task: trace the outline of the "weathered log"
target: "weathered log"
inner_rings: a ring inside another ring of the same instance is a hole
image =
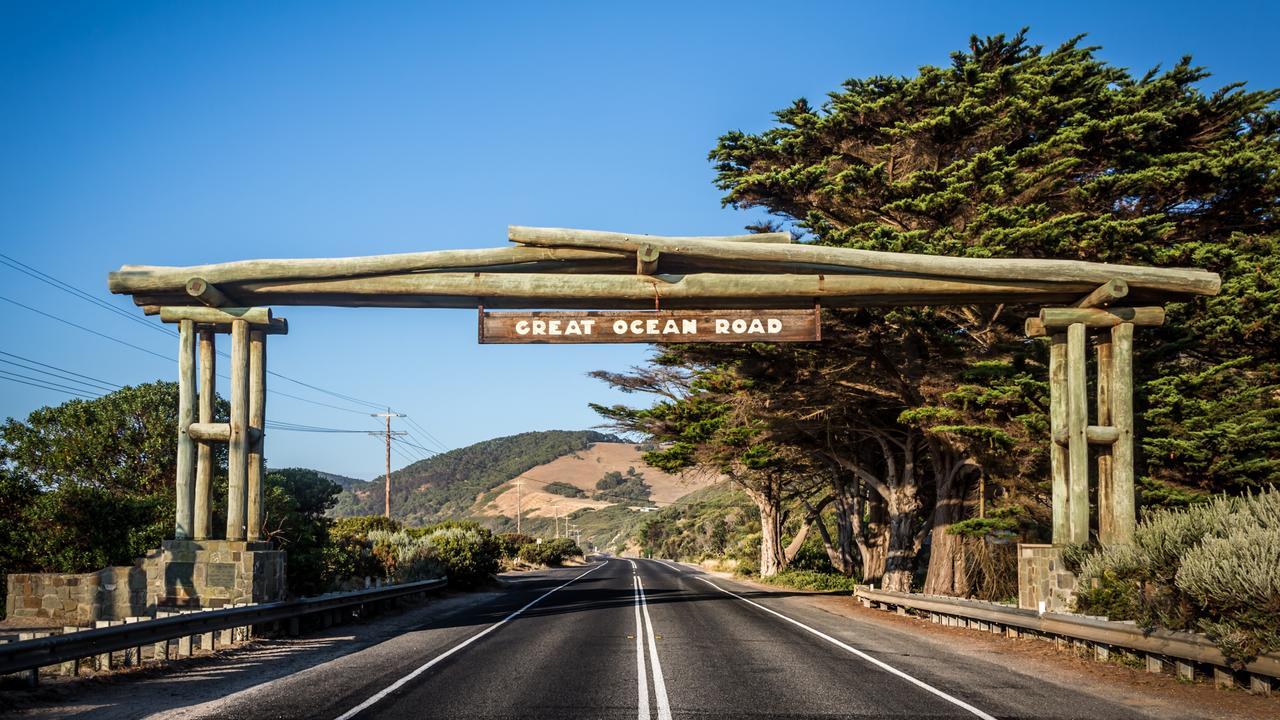
[[[746,301],[745,306],[789,302],[789,307],[811,307],[815,299],[847,298],[857,305],[894,304],[922,297],[931,302],[945,300],[955,305],[977,300],[997,302],[1044,301],[1048,298],[1075,297],[1091,285],[1017,281],[988,281],[866,275],[743,275],[712,273],[684,275],[588,275],[560,276],[547,274],[423,273],[342,280],[242,283],[228,289],[243,300],[264,305],[298,305],[321,304],[408,307],[532,307],[563,307],[590,308],[633,300],[637,307],[652,307],[656,296],[665,308],[668,301],[690,300],[689,305],[714,307],[717,300]],[[150,302],[161,298],[137,295],[135,302]]]
[[[175,539],[190,539],[194,531],[195,473],[196,447],[191,438],[183,432],[195,420],[197,393],[196,377],[195,336],[194,323],[189,320],[179,322],[179,395],[176,470],[176,494]]]
[[[1024,332],[1027,337],[1034,338],[1047,336],[1048,332],[1047,329],[1039,317],[1027,317],[1024,322]]]
[[[1067,338],[1066,333],[1056,333],[1050,336],[1049,363],[1050,405],[1051,438],[1066,432],[1068,423]],[[1069,486],[1068,471],[1069,457],[1066,447],[1050,442],[1052,541],[1056,545],[1070,543],[1071,532],[1069,514]]]
[[[249,363],[249,422],[251,434],[247,459],[247,505],[246,520],[248,541],[262,540],[264,467],[263,462],[263,430],[265,418],[266,380],[266,337],[263,332],[255,330],[250,332]]]
[[[1213,295],[1221,288],[1218,274],[1196,269],[1143,267],[1068,260],[1011,258],[971,258],[883,252],[800,244],[756,244],[694,238],[665,239],[654,237],[551,228],[530,228],[510,226],[510,240],[535,246],[635,252],[641,244],[651,244],[665,255],[752,260],[828,264],[873,271],[909,273],[925,276],[1009,281],[1028,280],[1087,283],[1095,287],[1112,279],[1121,279],[1133,286],[1167,291],[1171,293]]]
[[[108,287],[113,294],[132,294],[183,291],[189,278],[198,277],[220,286],[226,283],[266,280],[348,278],[443,269],[510,265],[540,261],[560,261],[628,259],[631,253],[591,250],[515,247],[451,250],[337,258],[277,259],[250,260],[182,267],[127,265],[108,275]]]
[[[251,324],[255,331],[263,332],[267,335],[287,335],[289,330],[287,318],[279,317],[272,317],[270,323],[266,325],[257,325]],[[231,331],[231,323],[218,324],[210,323],[201,323],[197,325],[197,329],[203,332],[206,331],[216,334],[229,334]]]
[[[1075,324],[1081,324],[1087,327],[1096,328],[1113,327],[1122,323],[1129,323],[1142,326],[1154,326],[1163,325],[1165,318],[1165,312],[1163,307],[1119,308],[1042,308],[1039,319],[1047,329],[1063,328]]]
[[[1067,326],[1067,433],[1069,437],[1067,452],[1068,497],[1067,514],[1069,529],[1069,544],[1081,544],[1089,541],[1088,450],[1086,431],[1088,415],[1088,390],[1086,378],[1086,328],[1081,322]]]
[[[229,443],[231,435],[231,423],[205,422],[197,422],[188,426],[187,434],[194,441],[206,443]],[[251,442],[255,442],[262,437],[262,432],[257,428],[250,427],[246,435]]]
[[[249,323],[243,320],[235,320],[232,326],[230,406],[228,453],[228,493],[226,539],[235,541],[246,540],[247,457],[248,453],[248,343]]]
[[[1110,431],[1111,438],[1104,446],[1097,449],[1095,460],[1096,466],[1096,500],[1098,537],[1100,542],[1111,544],[1114,533],[1114,516],[1111,511],[1113,507],[1111,499],[1114,493],[1113,462],[1112,446],[1119,437],[1119,432],[1111,423],[1113,356],[1109,333],[1100,333],[1095,341],[1096,373],[1096,422]]]
[[[1128,283],[1119,279],[1112,279],[1100,286],[1088,295],[1074,303],[1072,307],[1083,308],[1107,307],[1128,295],[1129,291]]]
[[[1087,425],[1085,431],[1085,438],[1088,444],[1108,446],[1114,444],[1119,436],[1119,432],[1113,426]],[[1065,428],[1055,432],[1053,439],[1060,446],[1065,447],[1069,446],[1069,435]]]
[[[640,247],[636,253],[636,273],[640,275],[652,275],[656,274],[660,255],[659,251],[651,245],[645,244]]]
[[[194,518],[194,535],[197,540],[210,539],[212,531],[212,480],[214,459],[213,448],[207,443],[201,442],[197,448],[196,481]],[[201,329],[199,347],[199,376],[198,421],[202,424],[213,422],[216,393],[216,338],[212,331]]]
[[[268,325],[273,317],[270,308],[262,307],[229,307],[217,308],[197,306],[167,306],[161,308],[160,317],[163,322],[169,323],[187,320],[207,324],[229,324],[238,320],[242,320],[253,325]]]
[[[152,316],[159,315],[161,309],[161,305],[142,305],[141,308],[145,316]]]
[[[219,308],[228,307],[235,305],[217,287],[202,278],[196,277],[187,281],[185,287],[188,294],[208,307]]]
[[[706,242],[724,243],[791,244],[793,239],[790,232],[753,233],[727,236],[665,236],[604,231],[509,225],[508,236],[511,241],[527,245],[544,246],[567,246],[592,243],[611,244],[628,243],[627,252],[634,252],[640,245],[653,242],[669,243]]]
[[[1113,527],[1113,543],[1122,544],[1131,542],[1136,525],[1135,498],[1133,391],[1133,324],[1123,323],[1111,329],[1112,356],[1110,384],[1111,399],[1110,408],[1112,425],[1118,430],[1118,438],[1112,446],[1112,484],[1111,491]]]

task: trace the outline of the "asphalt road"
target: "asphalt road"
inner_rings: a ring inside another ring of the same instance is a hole
[[[464,595],[299,641],[303,646],[272,642],[218,660],[62,693],[35,696],[18,711],[23,717],[220,719],[527,718],[1068,718],[1197,717],[1195,710],[1099,687],[1045,665],[1024,666],[962,643],[895,623],[875,622],[827,612],[808,595],[756,589],[679,564],[648,560],[607,559],[581,567],[517,574],[505,592]]]
[[[729,718],[1117,718],[1141,716],[1133,709],[1060,684],[948,650],[903,630],[837,617],[794,600],[785,592],[761,592],[684,566],[649,560],[610,559],[582,567],[531,574],[489,603],[436,619],[363,651],[233,696],[206,710],[217,717],[270,718]]]

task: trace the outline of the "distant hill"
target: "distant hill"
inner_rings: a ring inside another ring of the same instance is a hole
[[[315,471],[321,476],[337,484],[345,490],[357,485],[363,485],[366,481],[337,474],[321,471]]]
[[[554,431],[531,432],[488,440],[440,454],[404,467],[391,474],[393,516],[411,523],[428,523],[444,519],[466,517],[478,496],[533,468],[587,448],[596,443],[616,443],[620,440],[612,435],[591,431]],[[332,514],[338,517],[381,513],[384,505],[384,478],[369,481],[355,481],[345,485]]]

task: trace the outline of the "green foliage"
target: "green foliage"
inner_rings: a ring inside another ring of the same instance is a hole
[[[289,592],[296,596],[315,595],[327,589],[326,558],[330,537],[330,522],[325,514],[335,503],[341,486],[316,471],[298,468],[272,470],[266,475],[264,492],[265,526],[267,537],[275,542],[280,549],[287,551],[287,581]]]
[[[642,473],[636,471],[634,467],[629,467],[625,474],[617,471],[606,472],[600,480],[595,485],[597,492],[592,496],[596,499],[613,501],[620,500],[633,500],[648,504],[651,489],[644,480]]]
[[[571,484],[560,481],[553,481],[542,488],[549,493],[572,498],[582,498],[586,497],[586,493],[579,488]]]
[[[428,523],[452,517],[464,516],[478,497],[526,471],[562,456],[585,449],[594,443],[618,441],[614,436],[591,431],[544,431],[526,433],[484,441],[464,448],[455,449],[412,464],[391,473],[392,507],[397,516],[409,522]],[[332,514],[338,517],[375,514],[383,508],[385,488],[382,479],[353,486],[343,492]]]
[[[504,533],[497,536],[501,556],[505,558],[512,559],[518,557],[521,546],[535,542],[535,538],[527,534],[510,532],[512,533]]]
[[[709,558],[730,558],[758,567],[758,556],[760,524],[757,513],[751,510],[751,504],[743,492],[730,483],[720,483],[692,493],[676,504],[647,515],[636,533],[642,552],[651,556],[697,562]],[[755,535],[754,545],[748,539]]]
[[[89,572],[110,565],[126,565],[155,548],[172,533],[175,506],[173,482],[176,445],[177,388],[175,383],[159,382],[123,388],[93,400],[75,400],[31,412],[24,423],[10,418],[0,429],[0,502],[11,502],[13,513],[6,515],[0,532],[6,533],[6,571]],[[225,465],[225,449],[214,459]]]
[[[564,561],[574,557],[581,557],[584,553],[572,540],[565,538],[557,538],[541,542],[529,543],[520,547],[518,556],[522,561],[532,564],[552,567],[561,565]]]
[[[789,568],[772,576],[755,578],[758,582],[792,589],[821,592],[853,592],[859,583],[858,579],[847,577],[839,573]]]
[[[1083,559],[1080,571],[1082,589],[1076,600],[1082,612],[1107,615],[1113,619],[1134,619],[1144,626],[1201,631],[1209,635],[1232,662],[1239,665],[1262,653],[1280,649],[1277,621],[1280,617],[1280,548],[1280,491],[1271,488],[1242,498],[1217,496],[1205,503],[1178,510],[1161,510],[1150,514],[1137,527],[1132,545],[1106,546]]]

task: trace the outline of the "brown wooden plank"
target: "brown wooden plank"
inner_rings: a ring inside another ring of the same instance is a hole
[[[811,342],[820,339],[819,314],[817,308],[805,310],[787,309],[761,310],[708,310],[539,312],[481,312],[479,342],[483,344],[546,344],[744,342]]]

